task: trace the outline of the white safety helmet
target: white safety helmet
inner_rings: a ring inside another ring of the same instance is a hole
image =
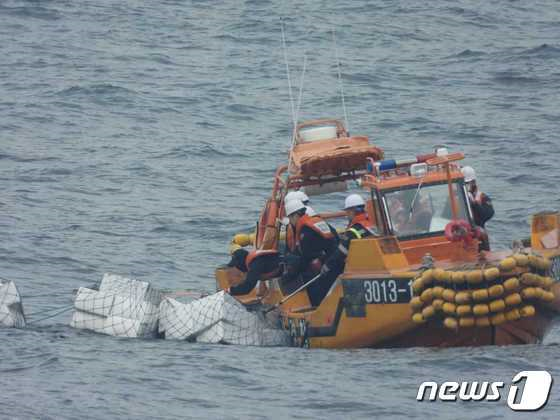
[[[301,191],[297,191],[298,197],[295,197],[299,199],[304,203],[307,203],[309,200],[309,198],[305,192]]]
[[[285,210],[286,216],[289,216],[301,210],[306,208],[302,201],[298,199],[294,199],[285,203]]]
[[[464,177],[464,182],[468,183],[469,182],[476,181],[476,175],[475,171],[472,167],[468,166],[466,166],[461,169]]]
[[[309,201],[309,197],[302,191],[291,191],[285,195],[285,202],[287,202],[291,201],[295,199],[298,199],[305,203]]]
[[[352,194],[347,197],[346,197],[345,201],[344,210],[347,210],[354,207],[363,206],[366,204],[363,198],[358,194]]]
[[[295,191],[291,191],[287,193],[284,199],[285,203],[287,203],[295,199],[298,199],[297,194],[299,192]]]

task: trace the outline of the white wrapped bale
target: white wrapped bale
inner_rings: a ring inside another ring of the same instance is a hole
[[[121,337],[127,337],[132,338],[149,336],[154,334],[153,326],[142,322],[136,319],[125,318],[116,316],[110,316],[105,319],[103,329],[103,333],[114,336]]]
[[[3,282],[0,279],[0,327],[7,327],[24,328],[26,323],[21,298],[14,282],[10,281]]]
[[[261,333],[262,338],[261,345],[270,347],[279,346],[290,346],[290,337],[288,333],[284,330],[280,328],[275,329],[269,328],[265,328]]]
[[[80,287],[76,296],[74,303],[75,309],[84,312],[104,317],[109,316],[113,307],[115,296],[115,294],[110,292],[108,293]]]
[[[159,307],[147,301],[140,301],[132,299],[132,298],[119,295],[115,295],[112,307],[110,313],[110,315],[147,322],[155,318],[157,320],[159,313]]]
[[[197,337],[196,341],[200,343],[214,343],[256,346],[260,346],[262,342],[262,337],[263,325],[255,322],[253,327],[241,327],[225,321],[219,321],[218,323],[202,333]]]
[[[110,274],[105,274],[100,285],[99,291],[80,287],[74,303],[75,310],[70,326],[90,330],[96,332],[115,336],[130,337],[136,337],[153,336],[157,334],[157,327],[159,312],[159,305],[161,298],[161,292],[151,287],[149,283]]]
[[[158,306],[161,301],[162,296],[160,291],[151,287],[151,285],[147,282],[141,281],[114,274],[106,273],[104,275],[98,291],[112,293],[122,296],[128,297],[134,300],[146,301]]]
[[[160,333],[165,333],[165,337],[169,339],[188,340],[193,339],[199,334],[216,324],[220,319],[220,311],[214,309],[215,304],[211,300],[207,302],[205,298],[186,304],[184,304],[172,298],[165,298],[160,305],[159,329]]]
[[[289,344],[287,337],[281,330],[274,330],[266,319],[260,314],[247,311],[243,305],[230,295],[222,291],[210,296],[185,304],[171,298],[164,299],[160,306],[159,332],[164,334],[166,339],[193,340],[202,343],[216,343],[260,346],[264,345],[268,346],[285,345]]]
[[[195,301],[185,304],[171,298],[165,298],[160,306],[160,325],[159,329],[161,333],[165,333],[166,338],[170,338],[184,340],[190,340],[195,338],[200,334],[217,324],[221,320],[229,320],[231,321],[245,317],[247,312],[243,306],[228,294],[222,291]]]
[[[121,294],[130,294],[137,298],[142,299],[149,287],[149,283],[114,274],[105,273],[99,287],[99,291],[104,292],[118,292]]]
[[[106,317],[104,316],[94,314],[75,310],[71,319],[70,326],[77,329],[84,329],[93,331],[98,332],[102,332],[104,328],[105,324]]]

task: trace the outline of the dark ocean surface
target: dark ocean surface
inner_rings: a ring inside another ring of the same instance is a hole
[[[72,304],[72,290],[100,280],[105,271],[129,275],[163,288],[213,291],[213,268],[227,260],[227,245],[232,235],[251,228],[269,191],[275,167],[286,161],[292,119],[281,43],[280,20],[284,16],[292,83],[297,98],[304,53],[308,60],[299,119],[343,116],[331,30],[336,28],[350,132],[367,135],[391,157],[405,158],[443,144],[466,153],[468,163],[477,168],[480,186],[493,198],[496,215],[488,225],[494,248],[507,248],[513,238],[528,236],[530,213],[560,207],[560,3],[556,1],[305,1],[122,1],[0,0],[0,276],[15,281],[24,297],[24,308],[34,323],[24,330],[0,329],[0,418],[4,419],[361,418],[560,418],[560,328],[553,329],[543,345],[525,347],[338,351],[203,345],[159,340],[120,339],[69,329],[70,312],[41,321],[42,317]],[[464,403],[416,402],[416,393],[422,381],[510,381],[518,371],[547,369],[556,380],[548,406],[537,413],[513,413],[504,402]]]

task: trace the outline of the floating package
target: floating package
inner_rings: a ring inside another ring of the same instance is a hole
[[[24,328],[26,323],[20,295],[14,282],[12,281],[4,281],[0,280],[0,327],[7,327]]]
[[[262,314],[248,311],[242,304],[225,292],[222,291],[189,303],[183,303],[171,298],[165,298],[160,304],[160,314],[159,331],[168,339],[186,340],[207,343],[216,343],[261,346],[279,346],[288,345],[289,341],[286,333],[280,329],[274,328],[271,324]]]
[[[155,336],[157,331],[159,307],[162,297],[161,292],[153,287],[148,283],[112,274],[105,274],[98,289],[80,288],[75,298],[73,315],[70,325],[75,328],[86,329],[105,334],[124,337],[138,337]]]

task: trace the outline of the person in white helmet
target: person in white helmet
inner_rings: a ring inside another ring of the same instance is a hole
[[[299,191],[291,191],[287,193],[284,200],[285,202],[286,203],[295,199],[297,199],[301,200],[306,207],[307,211],[305,212],[310,216],[314,216],[317,214],[316,213],[310,205],[310,200],[306,193],[298,190]]]
[[[466,187],[467,187],[469,203],[473,214],[475,224],[483,230],[482,240],[480,246],[480,250],[490,250],[488,236],[484,230],[486,222],[490,220],[494,215],[495,212],[490,197],[479,190],[476,181],[476,172],[471,166],[466,166],[461,169],[463,174]]]
[[[291,191],[286,194],[284,201],[285,205],[290,202],[294,200],[299,200],[303,203],[306,208],[306,214],[311,217],[318,215],[309,204],[309,197],[302,191]],[[295,227],[288,223],[287,222],[286,231],[286,246],[289,252],[295,252],[296,243],[295,234]]]
[[[336,250],[337,240],[336,230],[318,216],[311,216],[307,214],[307,208],[301,200],[295,199],[285,203],[285,212],[291,226],[294,230],[294,244],[286,258],[287,269],[283,280],[288,282],[301,275],[305,281],[315,276],[320,270],[320,265]],[[316,281],[307,288],[310,300],[313,306],[318,306],[327,292],[330,285],[326,286],[320,281]]]
[[[346,213],[349,223],[345,232],[341,237],[337,249],[322,267],[321,272],[323,275],[328,276],[334,281],[338,275],[344,271],[345,262],[350,246],[350,242],[355,239],[359,239],[371,236],[379,236],[378,232],[369,219],[368,215],[365,208],[366,204],[363,198],[358,194],[350,194],[345,200],[344,209]]]

